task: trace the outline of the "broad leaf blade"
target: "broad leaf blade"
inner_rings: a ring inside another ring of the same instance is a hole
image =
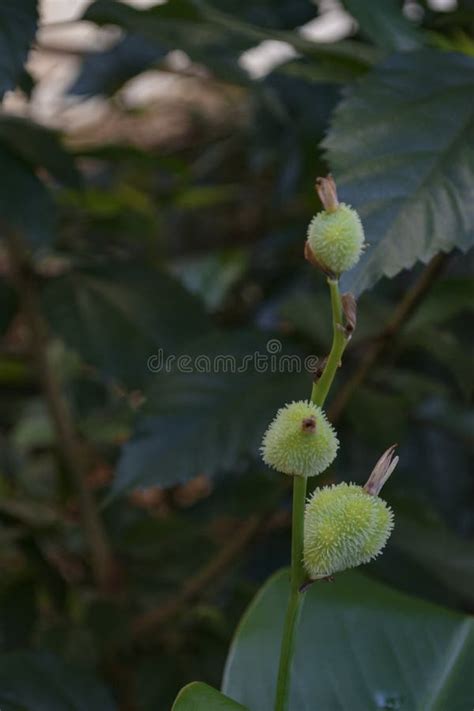
[[[0,282],[0,338],[3,338],[17,311],[18,305],[18,299],[17,294],[10,284],[2,279]]]
[[[0,117],[0,169],[3,176],[7,176],[2,182],[0,189],[0,213],[4,228],[18,230],[28,244],[35,249],[50,244],[54,238],[56,218],[56,208],[50,192],[35,172],[39,169],[46,171],[59,182],[77,189],[80,185],[80,177],[71,155],[62,147],[58,133],[27,120],[18,117],[5,115]]]
[[[420,51],[395,55],[365,78],[349,93],[336,110],[331,130],[324,144],[339,187],[341,199],[357,208],[365,225],[369,246],[359,264],[344,277],[344,287],[357,293],[372,286],[384,275],[391,277],[419,260],[426,262],[439,251],[448,251],[456,247],[466,251],[474,241],[474,203],[471,198],[474,178],[474,59],[463,55],[430,51]]]
[[[422,44],[422,36],[413,23],[403,14],[401,4],[396,0],[386,0],[376,3],[371,0],[343,0],[344,6],[358,22],[361,32],[384,50],[389,51],[405,51],[417,48]]]
[[[183,688],[173,704],[172,711],[246,711],[244,706],[233,701],[216,690],[204,683],[194,682]]]
[[[457,316],[474,312],[474,279],[467,277],[451,277],[435,283],[404,328],[405,334],[415,333],[426,327],[438,326]]]
[[[279,353],[276,357],[276,367],[272,369],[271,353],[263,336],[254,332],[234,334],[214,334],[197,342],[184,355],[190,359],[180,368],[169,369],[166,364],[157,360],[152,389],[148,392],[145,408],[138,420],[134,436],[123,448],[114,485],[114,493],[118,494],[134,487],[155,485],[170,486],[204,473],[210,476],[237,467],[243,458],[256,454],[265,429],[279,407],[289,400],[305,396],[308,390],[309,376],[304,370],[303,359],[299,358],[300,368],[291,372],[283,364],[279,373]],[[254,360],[259,353],[266,371]]]
[[[244,81],[247,77],[238,64],[239,55],[245,50],[255,46],[258,42],[272,39],[287,42],[302,54],[333,62],[348,78],[365,71],[376,61],[380,53],[372,47],[348,40],[336,43],[313,42],[304,38],[297,31],[273,29],[248,22],[244,6],[237,15],[223,11],[219,3],[205,5],[193,0],[178,0],[144,9],[137,9],[113,0],[97,0],[86,9],[84,19],[101,24],[116,24],[128,32],[138,34],[171,49],[183,49],[192,60],[206,64],[219,76],[235,81]],[[256,19],[259,12],[249,14]]]
[[[200,22],[204,18],[199,5],[192,0],[174,0],[169,3],[154,5],[142,12],[137,12],[126,3],[113,0],[96,0],[88,6],[84,15],[84,19],[101,24],[115,23],[126,26],[135,19],[142,17],[146,17],[148,21],[157,23],[169,21]]]
[[[291,29],[296,28],[313,19],[317,14],[317,9],[311,0],[265,0],[261,0],[257,3],[253,0],[218,0],[215,4],[223,12],[237,16],[259,26],[271,29]]]
[[[130,34],[122,38],[111,48],[101,51],[93,52],[85,56],[79,74],[68,89],[69,93],[83,96],[98,95],[111,96],[116,92],[131,78],[155,64],[167,54],[168,49],[147,41],[139,35]]]
[[[14,90],[18,84],[23,74],[23,66],[27,58],[28,51],[36,33],[38,17],[37,0],[3,0],[0,6],[0,100],[6,91]]]
[[[152,375],[147,363],[161,348],[165,354],[174,353],[188,340],[209,330],[211,325],[198,300],[186,291],[179,282],[165,272],[138,264],[117,262],[77,269],[49,282],[43,294],[45,312],[54,332],[71,348],[77,351],[85,361],[95,366],[106,376],[132,387],[139,387]]]
[[[474,695],[474,680],[471,673],[474,656],[474,625],[472,619],[396,592],[357,573],[346,573],[337,577],[334,584],[316,584],[307,592],[297,644],[290,709],[301,711],[350,709],[356,711],[397,708],[409,711],[463,711],[471,708]],[[242,620],[228,656],[223,685],[224,692],[248,706],[251,711],[272,711],[283,617],[289,591],[288,572],[282,571],[273,576],[259,593]]]
[[[40,168],[44,169],[59,182],[74,188],[80,187],[80,178],[72,156],[61,145],[60,136],[57,132],[28,120],[16,116],[2,115],[0,119],[0,142],[20,157],[34,169]]]
[[[60,659],[48,653],[30,652],[21,652],[0,656],[0,708],[17,709],[27,709],[31,711],[116,711],[116,707],[108,691],[91,675],[73,668],[66,664]]]
[[[55,222],[55,211],[54,204],[48,191],[32,171],[30,166],[22,159],[14,154],[8,149],[0,146],[0,168],[2,175],[9,177],[2,181],[0,188],[0,214],[7,227],[20,230],[30,246],[36,248],[50,243],[53,238]]]
[[[410,558],[414,560],[421,569],[426,570],[439,580],[448,588],[456,592],[462,600],[467,601],[471,606],[474,602],[474,541],[458,537],[440,521],[436,519],[432,521],[422,520],[419,511],[415,512],[407,510],[401,514],[397,512],[397,518],[399,522],[393,534],[393,544]]]

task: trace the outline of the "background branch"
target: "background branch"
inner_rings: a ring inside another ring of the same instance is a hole
[[[432,259],[412,286],[405,294],[402,300],[398,303],[389,319],[380,333],[369,344],[358,366],[352,375],[341,388],[328,410],[329,419],[333,422],[337,422],[357,387],[366,379],[376,362],[383,356],[390,344],[413,313],[430,289],[446,265],[450,256],[444,253],[440,253]]]
[[[137,640],[156,631],[159,627],[175,618],[178,614],[194,600],[221,575],[225,572],[231,563],[235,560],[262,529],[266,523],[268,514],[263,516],[255,514],[248,518],[232,536],[229,542],[219,550],[217,554],[194,576],[188,579],[179,593],[168,601],[135,618],[132,628],[132,639]]]
[[[96,584],[104,592],[110,591],[115,582],[117,569],[113,559],[105,529],[99,515],[93,495],[86,483],[86,464],[83,450],[75,430],[73,419],[68,403],[63,394],[58,376],[50,361],[48,351],[48,329],[42,314],[33,271],[19,234],[2,225],[7,241],[12,280],[19,296],[21,308],[30,333],[30,356],[53,423],[60,452],[78,498],[83,529],[89,551],[91,566]]]

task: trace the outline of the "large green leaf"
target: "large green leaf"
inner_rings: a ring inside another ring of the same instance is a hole
[[[72,155],[65,150],[61,144],[60,137],[57,132],[25,119],[16,116],[2,115],[0,119],[0,142],[30,165],[33,170],[39,168],[44,169],[59,182],[72,187],[78,187],[80,183],[79,174],[75,166]]]
[[[215,4],[221,10],[230,16],[236,15],[260,26],[272,28],[291,28],[301,25],[316,16],[316,10],[311,0],[262,0],[258,4],[250,0],[224,0]],[[154,22],[179,21],[202,21],[206,19],[209,13],[210,5],[199,0],[173,0],[165,5],[157,4],[140,13],[130,13],[129,9],[125,3],[115,2],[115,0],[95,0],[86,11],[86,18],[102,24],[109,21],[112,15],[120,22],[128,22],[130,18],[147,17]]]
[[[317,14],[317,9],[311,0],[260,0],[256,2],[252,0],[219,0],[214,4],[224,12],[235,15],[256,25],[273,29],[292,29],[300,26],[313,19]]]
[[[47,653],[21,652],[0,656],[0,709],[24,709],[28,711],[115,711],[116,707],[107,690],[91,675],[68,666],[62,660]]]
[[[36,173],[37,169],[47,172],[59,182],[75,187],[80,187],[80,178],[72,157],[61,145],[58,133],[27,120],[18,117],[3,115],[0,119],[0,171],[4,177],[0,189],[0,212],[3,223],[12,228],[20,231],[28,244],[35,248],[49,244],[54,239],[55,215],[55,206],[50,193]]]
[[[211,687],[203,683],[195,682],[183,688],[173,704],[172,711],[245,711],[245,707],[233,701]]]
[[[127,3],[114,0],[94,0],[87,8],[83,18],[100,24],[115,23],[129,27],[132,22],[140,23],[140,18],[145,18],[158,28],[163,23],[165,28],[167,22],[200,22],[204,19],[198,3],[191,0],[173,0],[169,3],[153,5],[146,10],[135,12]],[[137,29],[141,29],[141,25],[137,25]]]
[[[449,277],[435,284],[419,306],[404,328],[404,334],[415,333],[424,327],[438,326],[462,313],[468,314],[474,312],[474,279],[467,277]]]
[[[396,592],[355,572],[339,575],[333,584],[316,583],[307,593],[297,642],[290,711],[375,711],[379,709],[410,711],[471,711],[474,694],[473,664],[474,660],[474,626],[473,619]],[[251,711],[272,711],[283,617],[289,591],[288,572],[282,571],[273,576],[260,592],[244,616],[230,650],[224,675],[223,692],[248,706]]]
[[[396,0],[386,0],[376,3],[371,0],[343,0],[343,4],[358,22],[361,32],[372,40],[375,44],[388,51],[393,50],[405,51],[414,49],[420,46],[422,42],[422,36],[413,23],[403,14],[401,3]]]
[[[36,585],[32,580],[25,577],[17,579],[5,581],[0,590],[0,645],[3,652],[12,651],[28,646],[31,642],[34,631],[37,615]],[[6,497],[2,497],[1,505]],[[4,508],[1,513],[6,513]]]
[[[229,32],[231,36],[238,36],[246,38],[254,43],[272,39],[286,42],[303,55],[314,58],[318,58],[351,65],[354,70],[357,66],[360,72],[371,66],[380,55],[376,51],[369,47],[353,41],[347,40],[335,43],[315,42],[305,39],[299,32],[293,31],[269,30],[263,27],[241,20],[239,16],[235,16],[219,11],[217,2],[214,6],[207,5],[206,17],[218,27]]]
[[[474,237],[474,203],[471,198],[474,178],[474,57],[425,50],[395,55],[365,78],[349,93],[336,110],[331,129],[324,144],[340,190],[340,198],[358,209],[365,226],[369,246],[359,264],[346,275],[344,287],[358,293],[371,286],[383,275],[391,277],[403,269],[412,267],[418,259],[426,263],[435,253],[458,247],[465,251],[472,245]]]
[[[407,511],[397,514],[398,524],[393,535],[393,544],[410,558],[414,560],[422,569],[428,571],[448,588],[456,592],[464,600],[474,603],[474,540],[462,539],[447,528],[443,522],[436,519],[430,521],[427,516],[422,517],[419,510],[415,511]]]
[[[71,348],[77,351],[85,361],[95,366],[104,374],[132,387],[140,386],[152,374],[147,365],[148,359],[162,349],[166,355],[175,352],[187,341],[210,330],[210,323],[198,300],[186,291],[179,282],[165,272],[137,264],[119,262],[76,269],[50,282],[45,289],[43,299],[46,315],[55,333]]]
[[[313,42],[302,37],[299,32],[268,28],[246,21],[245,7],[240,6],[238,14],[223,12],[218,2],[213,5],[191,0],[179,0],[140,10],[114,0],[97,0],[87,8],[84,18],[101,25],[115,24],[132,33],[136,33],[171,48],[178,48],[187,52],[192,59],[209,65],[220,77],[223,73],[223,65],[232,64],[233,71],[228,78],[235,79],[240,77],[237,71],[240,53],[261,41],[273,39],[287,42],[302,54],[332,63],[349,79],[371,66],[380,54],[372,48],[351,40],[335,43]],[[258,14],[254,8],[248,7],[250,17],[258,21]]]
[[[169,486],[203,473],[211,476],[238,466],[243,457],[256,454],[263,432],[277,409],[289,400],[306,396],[310,389],[310,376],[302,370],[290,372],[284,364],[280,367],[277,353],[276,367],[272,367],[271,354],[272,342],[268,345],[261,333],[214,334],[198,341],[184,354],[190,358],[182,368],[176,368],[176,360],[170,369],[157,358],[149,364],[156,372],[144,409],[138,420],[134,436],[123,448],[114,485],[114,492],[118,493],[134,487],[157,484]],[[261,366],[254,359],[259,353],[262,357]]]
[[[35,248],[51,242],[53,238],[55,220],[54,215],[54,205],[49,193],[42,183],[31,170],[31,166],[7,148],[0,145],[0,168],[2,175],[8,177],[0,182],[0,214],[3,222],[11,228],[20,230],[28,243]]]
[[[12,321],[17,309],[17,295],[13,288],[3,278],[0,282],[0,338],[2,338]]]
[[[84,57],[80,72],[69,89],[69,93],[83,96],[101,94],[108,96],[115,93],[131,78],[155,64],[167,54],[168,49],[147,41],[141,36],[133,34],[123,36],[113,47],[102,51],[92,52]]]
[[[138,36],[165,50],[182,49],[195,61],[206,64],[217,75],[226,80],[239,81],[247,79],[247,73],[237,64],[240,53],[252,45],[247,38],[239,36],[225,38],[221,28],[207,21],[206,17],[199,4],[189,0],[177,0],[143,9],[138,9],[114,0],[97,0],[86,9],[84,19],[103,25],[118,25],[131,35]]]
[[[6,91],[15,89],[21,78],[28,51],[36,33],[38,16],[37,0],[3,0],[0,4],[0,100]]]

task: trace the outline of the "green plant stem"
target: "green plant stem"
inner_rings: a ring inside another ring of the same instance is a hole
[[[291,678],[291,666],[294,652],[297,628],[302,609],[303,597],[299,590],[304,581],[305,576],[303,562],[304,511],[305,504],[307,483],[306,478],[294,475],[293,490],[292,535],[291,582],[290,596],[287,607],[284,625],[277,682],[275,711],[287,711],[288,707]]]
[[[337,371],[341,363],[342,355],[347,344],[347,339],[344,333],[343,326],[343,315],[341,299],[338,282],[332,279],[328,279],[331,297],[332,316],[333,328],[333,340],[331,350],[324,370],[320,378],[313,386],[311,397],[312,402],[321,407],[323,406]]]
[[[292,539],[291,572],[291,586],[284,624],[277,681],[275,711],[288,711],[289,705],[292,661],[294,653],[297,629],[303,605],[304,597],[300,590],[306,578],[303,561],[304,523],[304,511],[306,498],[307,482],[306,478],[294,476],[293,480]],[[311,397],[312,402],[322,408],[340,363],[343,352],[347,343],[343,328],[343,314],[338,282],[328,278],[331,297],[333,328],[333,340],[331,350],[325,367],[320,379],[313,386]]]

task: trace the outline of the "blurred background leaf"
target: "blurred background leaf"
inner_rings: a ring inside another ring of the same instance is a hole
[[[149,376],[148,359],[157,355],[161,348],[165,355],[175,352],[187,342],[211,329],[211,325],[197,299],[193,299],[178,282],[164,272],[142,264],[120,263],[79,267],[49,282],[43,293],[45,311],[55,334],[63,339],[68,346],[78,352],[84,361],[97,367],[104,375],[130,387],[139,387]]]
[[[15,89],[21,79],[28,52],[36,32],[38,19],[37,0],[23,0],[19,3],[8,0],[0,8],[0,100],[7,91]]]
[[[382,450],[397,440],[401,462],[385,493],[396,514],[396,529],[384,555],[367,568],[363,588],[370,599],[373,578],[419,598],[415,623],[425,618],[425,600],[443,605],[450,620],[473,610],[474,522],[472,448],[472,174],[472,3],[462,0],[441,12],[430,2],[397,3],[278,1],[200,3],[182,0],[136,6],[104,0],[83,5],[84,23],[70,2],[40,3],[42,23],[24,67],[37,19],[36,4],[4,2],[0,11],[0,91],[5,92],[0,123],[0,236],[13,227],[26,239],[21,272],[49,329],[41,349],[74,421],[86,485],[113,550],[115,566],[107,592],[95,585],[79,497],[45,400],[21,288],[17,294],[5,239],[0,243],[0,646],[10,697],[0,700],[1,709],[118,707],[146,711],[171,708],[179,689],[198,678],[219,689],[227,650],[243,610],[265,579],[288,562],[291,503],[287,478],[265,470],[258,457],[259,438],[277,408],[286,401],[309,396],[310,372],[261,372],[251,363],[245,372],[179,372],[177,356],[231,356],[238,361],[279,341],[282,355],[325,357],[330,341],[329,298],[324,280],[301,255],[308,223],[319,207],[313,179],[334,169],[342,197],[362,211],[370,244],[360,268],[347,275],[345,288],[365,289],[358,299],[358,324],[327,404],[342,443],[338,459],[316,484],[350,480],[363,484]],[[344,576],[333,587],[311,593],[338,599],[353,619],[367,613],[346,600]],[[369,703],[395,707],[399,679],[373,692]],[[360,636],[356,652],[364,658],[379,644]],[[174,359],[168,372],[159,367],[160,352]],[[387,606],[387,622],[398,618],[384,595]]]
[[[53,241],[55,222],[54,214],[55,208],[51,196],[42,183],[31,170],[30,166],[19,156],[14,154],[10,149],[0,145],[0,163],[4,175],[8,175],[8,180],[4,181],[0,193],[0,208],[3,220],[13,227],[21,230],[30,245],[36,248],[49,245]]]
[[[379,3],[375,5],[368,0],[344,0],[344,6],[353,17],[357,20],[361,33],[387,52],[394,51],[407,51],[419,48],[423,43],[423,35],[417,30],[416,25],[407,18],[397,0],[387,0],[383,3]]]
[[[90,675],[71,669],[60,660],[49,655],[38,653],[17,653],[0,657],[0,700],[10,708],[38,709],[38,711],[67,711],[65,709],[113,711],[116,707],[109,695]]]
[[[272,345],[276,342],[279,356],[280,341],[266,341],[258,334],[240,332],[237,337],[219,335],[199,340],[188,347],[182,365],[155,361],[157,370],[151,390],[147,392],[147,398],[133,438],[124,448],[114,485],[117,494],[136,486],[172,485],[203,473],[209,476],[235,469],[243,458],[256,455],[263,433],[275,410],[287,400],[303,394],[310,379],[304,369],[303,359],[299,354],[287,352],[293,359],[293,365],[281,362],[281,372],[270,372]]]
[[[80,176],[75,166],[73,157],[61,144],[60,135],[54,131],[27,120],[15,116],[3,115],[0,118],[0,142],[13,151],[34,169],[41,168],[45,170],[60,183],[75,188],[80,188]]]

